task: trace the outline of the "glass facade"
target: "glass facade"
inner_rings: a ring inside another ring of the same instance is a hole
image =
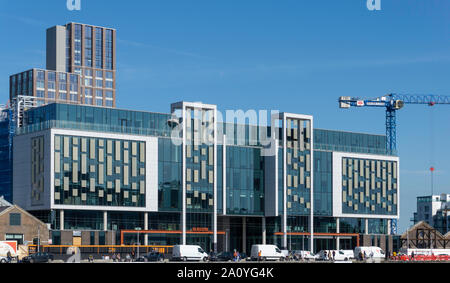
[[[349,158],[343,158],[342,162],[343,182],[342,186],[343,213],[354,214],[396,215],[397,215],[397,162],[389,161]]]
[[[319,216],[332,216],[333,187],[332,177],[332,152],[318,151],[314,151],[314,214]]]
[[[145,207],[146,164],[145,162],[146,146],[145,142],[111,139],[91,138],[55,135],[54,158],[55,162],[54,173],[55,186],[54,195],[55,204],[68,205],[130,207]]]
[[[340,218],[339,222],[340,224],[340,232],[343,233],[354,233],[363,234],[366,232],[365,229],[365,219],[359,218]]]
[[[314,149],[319,150],[347,152],[368,154],[389,155],[386,149],[386,143],[387,141],[386,136],[346,132],[338,131],[315,129],[314,132]]]
[[[227,171],[227,214],[232,215],[264,215],[264,165],[260,148],[246,147],[227,146]]]
[[[312,145],[311,126],[311,122],[308,120],[294,119],[288,118],[286,121],[286,160],[287,164],[284,165],[287,180],[286,181],[287,191],[286,202],[288,215],[309,215],[311,207],[311,195],[312,185],[311,162]]]
[[[171,140],[167,138],[160,138],[158,142],[158,149],[159,147],[158,156],[159,167],[158,174],[159,172],[158,181],[158,204],[159,211],[175,211],[180,212],[182,208],[181,201],[182,203],[182,147],[173,144]]]
[[[172,116],[169,114],[164,114],[123,110],[107,108],[64,104],[51,104],[38,108],[29,110],[25,114],[24,123],[24,127],[20,128],[17,134],[24,134],[54,128],[59,128],[75,130],[104,132],[139,135],[148,136],[170,137],[172,131],[167,122]]]

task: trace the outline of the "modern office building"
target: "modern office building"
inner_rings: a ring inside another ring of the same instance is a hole
[[[52,226],[52,244],[72,244],[72,231],[83,231],[84,235],[97,239],[93,244],[135,244],[138,232],[141,243],[151,245],[200,244],[206,249],[249,251],[253,243],[272,243],[291,249],[351,249],[357,245],[377,245],[388,251],[392,250],[392,237],[389,233],[390,221],[399,218],[400,179],[399,174],[399,157],[387,154],[385,136],[315,129],[313,116],[287,113],[273,114],[269,126],[255,126],[238,122],[222,123],[216,105],[180,102],[172,104],[170,113],[166,114],[67,104],[52,104],[25,111],[23,124],[14,139],[13,190],[15,203]]]
[[[433,227],[437,230],[444,235],[450,231],[450,216],[448,213],[450,210],[450,194],[440,194],[442,195],[437,195],[418,197],[417,200],[417,212],[414,213],[413,223],[416,224],[423,221]]]
[[[294,250],[351,249],[357,245],[377,245],[388,251],[393,250],[393,241],[389,231],[390,222],[399,218],[400,181],[399,174],[399,158],[386,152],[386,136],[315,129],[313,116],[291,113],[275,113],[266,118],[268,125],[257,126],[237,117],[224,120],[216,105],[186,102],[172,103],[169,114],[116,109],[116,65],[115,30],[70,22],[65,26],[57,26],[47,30],[47,65],[45,70],[33,69],[10,77],[10,100],[20,96],[36,98],[38,104],[25,107],[17,103],[13,105],[14,134],[4,138],[13,149],[8,169],[12,172],[12,201],[51,226],[51,241],[53,245],[100,245],[141,243],[148,245],[200,244],[206,249],[250,251],[252,244],[271,243]],[[8,127],[0,123],[0,129]]]
[[[75,23],[70,23],[64,26],[55,26],[47,30],[47,44],[46,69],[33,69],[10,76],[10,101],[19,96],[29,96],[35,98],[38,106],[56,102],[90,105],[108,107],[116,107],[116,58],[116,33],[114,29]]]

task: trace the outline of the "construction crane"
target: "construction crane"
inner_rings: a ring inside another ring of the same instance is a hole
[[[386,135],[387,139],[386,144],[386,150],[388,154],[393,155],[397,153],[397,129],[396,112],[401,109],[407,104],[416,104],[432,106],[440,104],[450,104],[450,96],[426,95],[389,94],[378,98],[370,99],[346,97],[340,97],[339,102],[340,108],[344,109],[348,109],[352,107],[378,107],[385,108],[386,112]],[[392,234],[397,234],[397,220],[392,220],[390,229]]]

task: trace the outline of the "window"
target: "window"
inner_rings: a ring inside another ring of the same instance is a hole
[[[113,31],[111,30],[106,30],[106,69],[112,70],[113,68]]]
[[[96,79],[96,87],[101,88],[103,87],[103,80],[101,79]]]
[[[51,99],[55,99],[55,91],[48,91],[48,98]]]
[[[11,213],[10,216],[10,226],[21,226],[21,214],[15,213]]]
[[[5,236],[5,240],[8,241],[17,241],[18,245],[23,245],[23,241],[24,237],[22,234],[6,234]]]
[[[95,58],[96,64],[96,68],[103,68],[103,64],[102,60],[103,56],[103,44],[102,46],[103,40],[103,32],[101,28],[96,28],[95,31],[95,42],[96,54]]]
[[[92,86],[93,82],[93,79],[91,79],[85,78],[85,86],[91,86],[92,88],[93,84]]]
[[[74,39],[75,44],[75,48],[74,53],[75,53],[74,64],[78,66],[81,66],[81,47],[82,31],[81,33],[82,28],[81,25],[77,24],[75,26],[75,41]]]
[[[113,77],[113,72],[106,71],[106,79],[111,79],[112,81]]]
[[[96,105],[99,106],[103,106],[103,99],[101,98],[96,98]]]
[[[107,88],[112,89],[113,87],[113,82],[111,81],[106,81],[105,84],[105,88]]]
[[[100,79],[103,79],[103,71],[99,70],[97,70],[96,73],[96,77]]]
[[[91,67],[92,67],[92,27],[88,26],[86,26],[85,29],[85,43],[84,41],[85,47],[85,54],[84,52],[85,58],[85,65]]]
[[[70,94],[70,100],[74,102],[78,101],[78,95],[76,94]]]
[[[40,98],[44,98],[45,96],[45,92],[41,90],[37,90],[36,93],[36,97]]]
[[[99,98],[103,98],[103,91],[101,90],[96,90],[96,97]]]
[[[106,243],[106,233],[104,231],[100,231],[102,232],[99,232],[99,245],[105,245]]]
[[[78,76],[76,75],[70,75],[70,91],[77,92],[78,92]]]

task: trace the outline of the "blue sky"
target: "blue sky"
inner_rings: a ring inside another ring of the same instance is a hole
[[[0,103],[7,103],[10,75],[34,67],[45,68],[45,31],[48,27],[73,21],[117,28],[118,107],[146,111],[169,112],[170,103],[182,100],[217,104],[221,110],[234,109],[276,110],[315,115],[315,127],[381,134],[385,133],[385,115],[383,109],[354,109],[347,111],[338,109],[338,96],[378,97],[390,93],[450,95],[449,75],[450,71],[450,0],[382,0],[382,11],[368,11],[365,0],[334,1],[330,0],[311,1],[291,0],[186,0],[134,1],[81,0],[82,11],[67,11],[66,0],[0,0],[0,34],[3,43],[0,47]],[[450,106],[408,106],[398,114],[398,139],[401,162],[401,212],[400,231],[405,230],[416,207],[416,196],[430,194],[430,165],[436,166],[435,192],[450,193]]]

